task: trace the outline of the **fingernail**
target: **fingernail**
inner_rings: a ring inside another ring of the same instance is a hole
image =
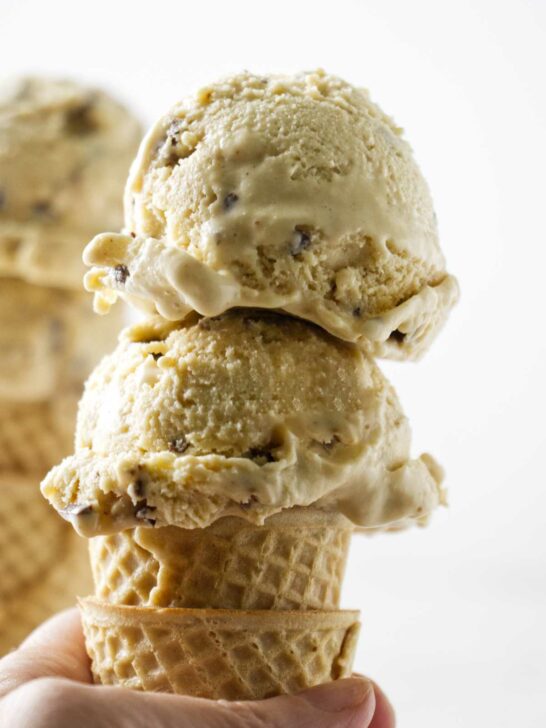
[[[304,698],[308,703],[320,710],[334,713],[356,708],[361,706],[366,702],[374,699],[373,686],[369,680],[361,678],[348,678],[317,686],[300,693],[300,697]]]

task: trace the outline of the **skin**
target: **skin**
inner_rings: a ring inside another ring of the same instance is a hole
[[[216,701],[172,695],[134,692],[119,688],[92,685],[89,661],[85,651],[79,613],[74,609],[57,615],[41,626],[15,651],[0,660],[0,727],[21,728],[105,728],[233,728],[395,728],[394,711],[380,689],[367,678],[357,676],[307,690],[295,696],[281,696],[261,701],[234,702]]]

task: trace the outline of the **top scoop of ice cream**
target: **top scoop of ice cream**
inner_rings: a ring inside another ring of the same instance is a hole
[[[122,206],[123,188],[131,161],[135,154],[141,137],[139,124],[127,110],[102,91],[84,88],[70,81],[28,78],[5,84],[0,88],[0,272],[42,284],[79,289],[84,269],[81,259],[83,247],[94,234],[106,228],[119,229],[122,224]]]
[[[241,74],[212,85],[178,104],[155,124],[143,142],[126,187],[126,235],[101,234],[86,247],[85,262],[96,267],[86,275],[86,287],[96,292],[97,309],[106,310],[119,293],[136,305],[172,320],[182,319],[191,309],[210,317],[237,305],[280,309],[314,322],[341,339],[359,343],[374,354],[402,359],[418,356],[428,345],[457,297],[457,283],[445,270],[430,192],[398,127],[370,99],[367,93],[321,71],[292,77]]]
[[[172,324],[158,319],[127,329],[116,352],[104,358],[88,381],[79,411],[75,453],[51,471],[42,484],[43,495],[85,536],[142,525],[174,525],[185,528],[204,527],[223,516],[235,514],[259,523],[266,517],[287,507],[312,505],[342,513],[359,526],[374,527],[425,518],[442,499],[439,470],[430,456],[409,460],[410,431],[395,394],[372,360],[354,345],[337,340],[314,325],[271,313],[237,310],[215,319],[200,319],[193,314],[185,322]]]

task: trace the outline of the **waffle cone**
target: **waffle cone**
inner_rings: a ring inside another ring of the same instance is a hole
[[[36,486],[51,467],[56,464],[73,449],[73,436],[77,405],[77,396],[69,394],[59,396],[55,401],[37,402],[0,402],[0,471],[5,477],[10,474],[34,476],[37,481]]]
[[[294,693],[311,686],[350,675],[359,626],[357,611],[255,611],[212,609],[155,609],[107,604],[93,599],[80,601],[84,631],[95,680],[106,685],[119,685],[137,690],[158,691],[229,700],[259,699],[282,693]]]
[[[61,553],[51,559],[37,576],[10,594],[9,598],[0,600],[0,656],[16,646],[36,627],[55,613],[76,604],[76,595],[89,593],[91,585],[86,546],[84,540],[78,536],[52,512],[51,516],[62,528]],[[40,549],[33,549],[33,559],[40,558]],[[39,543],[42,551],[48,543]],[[37,497],[41,497],[36,486]]]
[[[41,495],[38,486],[39,482],[27,476],[12,474],[8,476],[0,475],[0,497],[3,505],[0,513],[0,605],[4,606],[29,586],[46,577],[53,566],[60,559],[70,531]]]
[[[343,517],[310,509],[293,509],[267,519],[263,526],[257,526],[239,518],[224,518],[207,528],[187,530],[173,527],[155,529],[142,527],[111,535],[95,537],[90,543],[90,554],[96,595],[101,601],[120,605],[181,608],[215,608],[253,610],[300,610],[315,609],[330,610],[338,607],[352,527]]]

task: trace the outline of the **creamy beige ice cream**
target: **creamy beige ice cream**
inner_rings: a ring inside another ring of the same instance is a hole
[[[42,492],[56,508],[84,536],[106,533],[139,525],[174,525],[184,528],[205,527],[224,515],[235,514],[257,523],[283,508],[312,505],[342,513],[360,527],[391,526],[425,518],[442,500],[441,472],[430,456],[409,460],[410,430],[394,392],[372,360],[354,345],[337,340],[312,324],[272,313],[241,309],[210,320],[191,315],[181,324],[156,319],[127,329],[113,355],[105,357],[88,380],[79,410],[75,453],[51,471],[42,483]]]
[[[84,269],[81,259],[82,248],[93,235],[104,229],[119,229],[122,224],[122,192],[130,163],[137,149],[141,134],[139,124],[127,110],[104,92],[83,87],[73,82],[41,78],[25,78],[4,84],[0,89],[0,274],[20,277],[40,284],[79,289]]]
[[[314,322],[341,339],[358,343],[374,355],[401,358],[415,358],[426,349],[459,294],[455,279],[446,272],[430,192],[397,125],[370,100],[368,93],[322,71],[294,76],[254,76],[246,72],[219,82],[180,102],[156,123],[143,142],[127,183],[125,234],[101,234],[86,247],[85,262],[95,267],[86,275],[86,287],[96,293],[96,309],[106,311],[119,294],[137,306],[171,320],[182,319],[192,310],[210,317],[239,306],[279,309]]]
[[[123,324],[123,312],[121,308],[112,319],[99,317],[93,312],[88,293],[32,285],[21,280],[0,277],[0,402],[7,403],[44,401],[72,393],[73,398],[79,395],[83,382],[102,355],[112,347]]]

